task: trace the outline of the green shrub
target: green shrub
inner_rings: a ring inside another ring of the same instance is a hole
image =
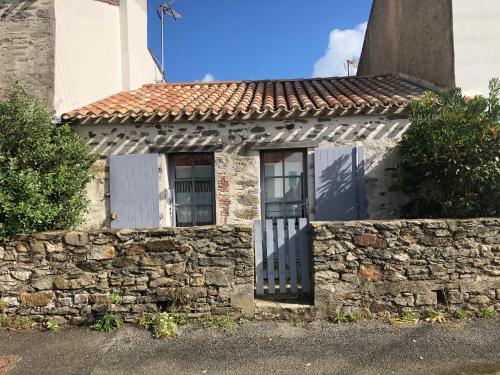
[[[401,320],[407,322],[417,322],[419,319],[419,317],[415,314],[411,312],[404,312],[401,316]]]
[[[58,323],[55,322],[51,320],[50,320],[46,322],[45,325],[47,329],[48,330],[54,332],[59,331],[60,327],[59,327]]]
[[[483,309],[480,309],[476,314],[477,317],[483,319],[487,319],[495,317],[497,315],[496,311],[492,308]]]
[[[428,309],[430,310],[426,310],[421,314],[421,318],[425,319],[428,318],[435,318],[442,314],[432,309]]]
[[[295,320],[292,321],[292,327],[297,328],[303,328],[304,326],[304,322],[300,320],[295,319]]]
[[[17,85],[7,91],[0,103],[0,241],[15,233],[24,234],[48,230],[69,229],[83,222],[88,202],[85,192],[85,185],[94,178],[90,169],[96,158],[68,126],[53,124],[51,111],[38,99],[29,96],[21,86]]]
[[[457,319],[462,320],[466,318],[467,316],[466,312],[464,310],[458,309],[453,312],[453,317]]]
[[[500,80],[494,78],[490,83],[490,94],[488,98],[477,96],[473,98],[465,98],[459,88],[438,95],[428,92],[424,99],[410,104],[410,126],[403,136],[400,149],[400,160],[401,174],[398,179],[398,185],[412,199],[404,208],[403,214],[407,217],[452,217],[457,218],[500,215]]]
[[[107,313],[93,325],[90,327],[92,331],[106,332],[107,333],[111,332],[121,327],[123,323],[121,319],[110,313]]]
[[[150,324],[152,328],[154,336],[158,339],[170,339],[176,337],[178,334],[177,324],[175,322],[174,318],[171,314],[167,313],[161,313],[154,316],[151,320]]]

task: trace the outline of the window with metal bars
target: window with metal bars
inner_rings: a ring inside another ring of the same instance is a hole
[[[263,175],[263,196],[265,219],[292,218],[301,218],[306,217],[306,184],[304,170],[305,172],[305,152],[299,151],[285,150],[287,151],[263,151],[261,155]]]
[[[205,153],[197,154],[176,154],[170,156],[172,183],[174,211],[174,222],[176,227],[184,227],[206,225],[210,225],[215,223],[214,184],[214,161],[213,154]]]

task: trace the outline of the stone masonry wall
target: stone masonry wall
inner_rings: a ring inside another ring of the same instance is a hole
[[[316,222],[311,224],[315,293],[315,307],[318,318],[325,318],[335,312],[362,313],[378,316],[394,314],[409,310],[421,311],[428,309],[459,309],[473,311],[483,308],[494,308],[500,311],[500,218],[490,219],[458,220],[422,220],[338,222]]]
[[[0,0],[0,96],[2,91],[11,85],[18,79],[22,84],[27,85],[32,92],[42,97],[52,106],[53,102],[54,88],[55,44],[55,24],[53,0]]]
[[[169,228],[150,230],[126,230],[78,232],[59,232],[38,234],[27,237],[19,237],[0,247],[0,297],[5,305],[7,314],[26,316],[36,320],[53,319],[74,324],[87,323],[109,310],[121,316],[127,321],[135,321],[141,313],[160,311],[174,304],[191,317],[226,314],[237,314],[253,318],[254,278],[252,228],[245,226],[211,226],[192,228]],[[123,297],[122,305],[110,305],[109,296],[114,291]]]

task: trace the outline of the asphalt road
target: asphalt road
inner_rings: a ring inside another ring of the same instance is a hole
[[[228,333],[221,329],[204,329],[193,326],[184,327],[179,338],[167,341],[154,339],[149,332],[130,326],[110,334],[91,332],[83,328],[68,328],[56,333],[46,332],[0,332],[0,356],[17,356],[17,361],[6,374],[80,374],[252,374],[276,373],[283,374],[443,374],[500,374],[500,319],[471,321],[464,323],[392,325],[379,323],[356,323],[336,325],[329,323],[306,324],[304,328],[295,328],[285,322],[251,322],[239,327],[234,333]]]

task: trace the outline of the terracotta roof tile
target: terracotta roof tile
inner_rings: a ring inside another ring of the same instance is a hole
[[[332,116],[355,114],[373,114],[396,113],[404,110],[409,101],[422,99],[425,89],[414,84],[392,76],[366,77],[316,78],[308,79],[253,81],[242,81],[148,84],[134,91],[122,92],[84,107],[63,114],[62,119],[69,122],[82,123],[108,117],[110,121],[140,121],[146,119],[161,121],[215,121],[219,120],[277,118]]]

